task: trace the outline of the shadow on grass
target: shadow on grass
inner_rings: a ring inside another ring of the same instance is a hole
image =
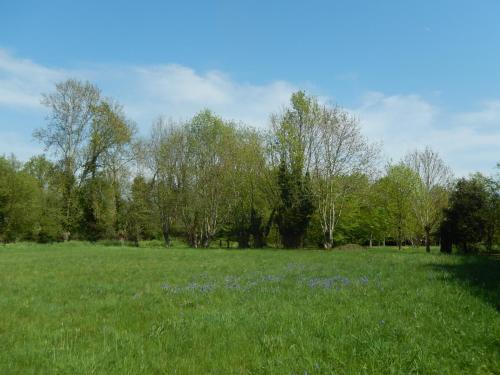
[[[495,307],[500,312],[500,258],[485,256],[461,256],[458,262],[453,264],[429,264],[432,269],[445,272],[467,289],[473,294],[481,298]]]

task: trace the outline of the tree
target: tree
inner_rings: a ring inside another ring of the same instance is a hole
[[[451,252],[453,244],[457,245],[462,252],[469,252],[478,248],[481,244],[490,252],[494,246],[500,242],[498,236],[500,232],[500,177],[487,177],[477,172],[468,178],[459,179],[455,185],[450,196],[450,206],[444,210],[444,216],[441,225],[441,237],[444,244],[440,249],[444,252]]]
[[[59,160],[61,166],[63,178],[63,205],[65,221],[64,226],[67,231],[73,231],[77,224],[77,202],[75,194],[76,175],[78,170],[84,165],[84,153],[89,135],[89,126],[93,117],[93,112],[100,100],[100,92],[98,88],[88,82],[83,83],[74,79],[70,79],[56,84],[55,92],[43,95],[41,103],[50,109],[47,127],[39,129],[34,133],[34,137],[44,144],[45,148],[52,151]]]
[[[382,243],[385,247],[385,240],[390,229],[390,222],[389,217],[385,203],[387,199],[386,195],[383,189],[384,181],[382,180],[378,180],[373,182],[367,181],[365,188],[359,193],[360,197],[360,210],[357,222],[359,226],[359,230],[364,239],[368,239],[369,246],[372,247],[375,239],[379,244]]]
[[[154,124],[150,138],[143,147],[142,153],[145,157],[145,161],[148,168],[152,174],[153,198],[153,202],[156,207],[157,219],[160,225],[165,245],[169,246],[171,233],[175,220],[179,218],[181,212],[180,207],[184,194],[187,188],[188,149],[186,129],[181,125],[159,118]]]
[[[62,206],[62,188],[61,181],[62,175],[60,169],[50,161],[43,155],[33,157],[24,164],[23,169],[25,172],[36,179],[40,192],[40,213],[33,236],[34,239],[40,242],[50,242],[59,240],[62,237],[64,220]]]
[[[318,139],[314,141],[313,162],[313,184],[317,207],[319,211],[320,224],[324,235],[323,246],[328,249],[332,247],[336,227],[339,223],[348,198],[362,185],[356,182],[354,177],[364,174],[371,174],[373,167],[378,155],[378,148],[368,143],[361,133],[357,119],[339,107],[332,108],[325,106],[320,107],[316,104],[317,117],[316,122],[317,129],[314,133]]]
[[[9,160],[3,157],[0,157],[0,192],[0,241],[9,242],[25,238],[31,238],[35,229],[37,220],[40,216],[40,193],[36,179],[20,169],[19,163],[14,159]]]
[[[227,233],[228,237],[237,241],[239,248],[255,247],[259,248],[265,246],[266,228],[264,221],[264,216],[267,212],[267,201],[265,196],[266,172],[266,163],[262,136],[252,128],[238,127],[235,134],[235,147],[238,151],[232,155],[232,166],[229,180],[230,188],[228,192],[229,219]]]
[[[431,232],[437,229],[437,226],[440,221],[443,210],[447,204],[447,190],[451,182],[451,174],[450,170],[436,152],[428,147],[421,151],[416,150],[408,154],[405,159],[405,164],[418,175],[419,179],[415,186],[412,197],[412,207],[418,224],[425,235],[425,241],[426,251],[430,253],[430,242]]]
[[[57,157],[62,179],[62,207],[64,215],[63,227],[68,235],[79,231],[92,241],[100,237],[105,233],[109,237],[117,228],[116,219],[119,200],[116,193],[119,191],[117,173],[119,162],[124,160],[123,155],[130,154],[128,150],[135,128],[126,118],[121,107],[109,99],[101,99],[100,90],[90,83],[70,79],[57,84],[53,93],[43,95],[42,103],[50,109],[47,126],[36,131],[33,136]]]
[[[475,248],[479,243],[485,239],[489,216],[489,194],[483,176],[479,175],[475,175],[468,179],[462,178],[457,181],[455,186],[450,195],[450,203],[448,208],[444,212],[444,219],[441,228],[445,241],[448,246],[443,247],[443,251],[450,252],[452,243],[458,245],[459,249],[464,252],[469,252]]]
[[[115,200],[120,198],[116,195],[117,184],[115,167],[118,160],[123,159],[123,155],[128,153],[127,146],[129,147],[135,128],[126,118],[121,107],[117,104],[102,99],[92,110],[93,116],[90,125],[88,141],[83,152],[84,162],[79,180],[80,200],[80,206],[82,210],[82,219],[80,224],[81,232],[89,239],[93,241],[106,237],[114,237],[117,226],[117,204]]]
[[[297,92],[291,96],[291,107],[285,110],[284,114],[272,116],[272,121],[275,139],[275,147],[279,162],[277,173],[277,184],[279,192],[279,204],[277,210],[276,221],[283,246],[287,248],[293,248],[302,247],[309,222],[314,211],[314,203],[309,170],[313,151],[314,129],[312,120],[314,111],[314,102],[302,92]]]
[[[411,198],[414,193],[418,180],[418,176],[408,167],[401,163],[388,167],[386,176],[382,178],[380,182],[384,197],[384,206],[397,240],[398,248],[400,250],[404,239],[411,230],[412,207],[411,205],[412,201]]]
[[[161,209],[165,208],[165,212],[175,213],[182,223],[188,242],[192,247],[208,247],[212,239],[228,224],[231,204],[229,200],[234,166],[233,157],[238,153],[236,128],[234,124],[223,120],[209,111],[205,110],[196,115],[191,121],[177,128],[163,132],[154,143],[153,155],[150,159],[150,164],[154,171],[159,197],[157,201]],[[175,211],[167,209],[175,207]]]
[[[138,176],[134,178],[131,188],[130,196],[128,204],[126,224],[126,231],[128,240],[133,242],[137,246],[139,245],[139,241],[143,239],[154,238],[155,227],[154,218],[151,214],[153,207],[151,186],[143,176]]]
[[[232,192],[231,183],[235,175],[235,167],[234,156],[239,153],[237,133],[235,123],[224,121],[207,110],[194,117],[188,126],[191,161],[190,165],[196,179],[197,193],[197,211],[194,216],[199,220],[199,235],[202,247],[208,247],[210,241],[218,232],[230,222]]]

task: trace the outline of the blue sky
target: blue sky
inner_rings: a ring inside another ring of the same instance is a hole
[[[0,153],[15,153],[23,159],[42,149],[30,139],[33,129],[44,124],[45,110],[39,103],[40,93],[50,91],[54,82],[69,77],[91,80],[123,104],[128,114],[145,135],[155,117],[162,115],[176,119],[189,117],[204,107],[209,107],[226,117],[240,119],[252,125],[266,127],[269,113],[279,110],[293,90],[302,89],[327,101],[340,104],[358,115],[365,133],[371,140],[383,142],[386,158],[398,159],[408,150],[429,145],[438,150],[460,176],[476,170],[491,173],[500,157],[500,1],[272,1],[197,1],[170,2],[164,1],[119,2],[115,1],[19,1],[0,2]]]

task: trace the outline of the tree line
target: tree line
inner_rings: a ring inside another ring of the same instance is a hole
[[[381,166],[381,148],[363,136],[358,119],[341,107],[324,104],[300,91],[293,94],[288,106],[270,116],[270,127],[263,131],[237,122],[225,120],[208,110],[202,111],[187,121],[176,121],[159,118],[153,125],[149,137],[138,137],[135,124],[127,118],[122,107],[115,100],[103,96],[99,88],[88,82],[68,80],[57,84],[54,91],[42,96],[42,102],[48,109],[47,125],[35,131],[34,136],[47,151],[21,164],[14,156],[0,158],[0,240],[4,242],[23,240],[46,242],[76,239],[93,241],[118,240],[138,244],[140,240],[160,239],[169,247],[173,238],[181,239],[194,248],[233,243],[241,248],[274,246],[287,248],[320,247],[327,249],[343,244],[417,246],[441,245],[442,251],[449,253],[454,246],[463,251],[498,248],[500,232],[500,177],[477,174],[455,180],[450,169],[435,150],[428,148],[411,151],[400,161]]]

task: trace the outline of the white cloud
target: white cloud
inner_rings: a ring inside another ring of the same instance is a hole
[[[487,100],[489,101],[482,101],[480,110],[471,112],[465,112],[459,113],[453,117],[453,121],[461,126],[465,126],[475,128],[483,128],[490,127],[493,131],[496,127],[497,131],[500,129],[500,100]]]
[[[88,79],[98,84],[106,95],[111,95],[124,105],[126,111],[144,130],[148,129],[153,119],[160,115],[164,115],[177,119],[184,119],[192,116],[197,112],[205,108],[209,108],[225,118],[239,120],[255,126],[266,126],[270,113],[278,109],[289,100],[291,93],[296,89],[294,85],[283,81],[276,81],[261,85],[236,82],[222,72],[214,71],[200,73],[188,67],[172,64],[153,66],[123,66],[119,67],[97,66],[85,70],[79,69],[68,70],[54,69],[39,65],[29,60],[19,59],[0,49],[0,106],[34,109],[41,109],[40,100],[41,93],[51,91],[55,82],[70,77],[76,77],[80,79]]]
[[[292,92],[297,89],[291,84],[283,81],[276,81],[263,85],[256,85],[236,82],[226,75],[217,71],[210,71],[204,74],[200,74],[189,68],[177,65],[163,65],[165,66],[135,68],[134,72],[138,73],[139,90],[142,94],[140,100],[130,104],[130,110],[140,117],[148,117],[154,112],[156,116],[161,113],[176,118],[185,118],[207,107],[226,118],[242,121],[251,125],[263,127],[267,124],[269,114],[278,109],[288,101]]]
[[[19,59],[14,57],[5,51],[0,49],[0,105],[24,108],[40,108],[40,94],[52,88],[53,83],[67,76],[67,73],[61,70],[47,68],[26,59]]]
[[[500,102],[491,101],[483,103],[478,110],[472,112],[454,113],[447,113],[417,95],[401,95],[387,96],[381,93],[370,93],[364,98],[360,107],[353,110],[360,118],[365,134],[371,139],[382,141],[384,145],[384,151],[388,157],[394,160],[399,160],[408,151],[428,145],[437,150],[452,167],[457,175],[465,175],[472,171],[478,170],[489,174],[500,159]]]

